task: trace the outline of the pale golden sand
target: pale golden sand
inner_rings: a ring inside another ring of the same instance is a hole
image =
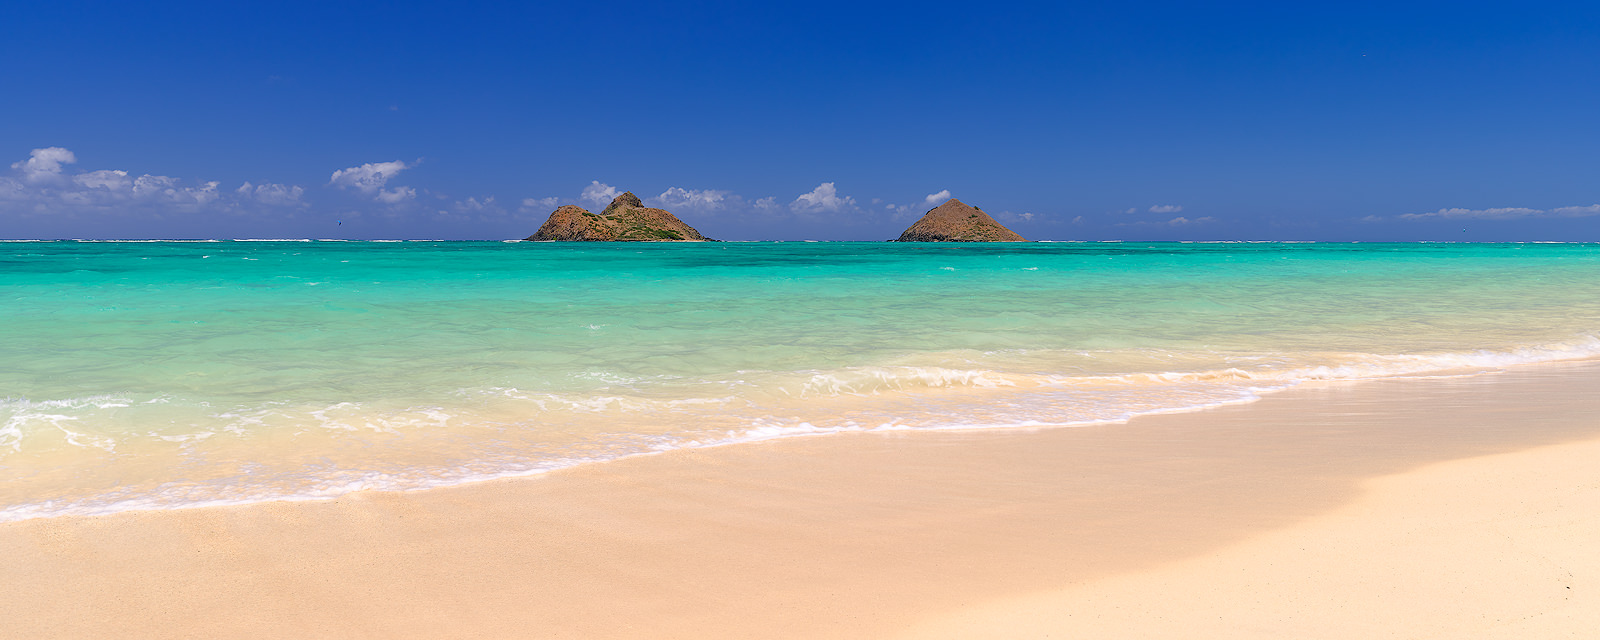
[[[1099,427],[1024,432],[869,434],[790,440],[637,458],[529,479],[407,494],[367,494],[336,500],[0,524],[0,637],[326,637],[330,638],[629,637],[1586,637],[1600,622],[1600,439],[1600,366],[1546,366],[1469,379],[1390,381],[1300,389],[1255,404]]]
[[[1600,440],[1437,464],[1364,483],[1358,499],[1329,513],[1189,559],[1028,595],[1006,597],[930,618],[899,638],[1039,637],[1132,638],[1595,638],[1600,628]]]

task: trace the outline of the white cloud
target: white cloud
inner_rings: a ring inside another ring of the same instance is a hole
[[[247,181],[240,187],[236,191],[240,196],[254,200],[263,204],[277,206],[307,206],[301,199],[304,192],[303,187],[271,183],[253,184]]]
[[[495,198],[491,195],[482,200],[472,197],[462,200],[456,202],[454,207],[461,211],[476,211],[491,210],[499,208],[495,204]]]
[[[1416,214],[1401,214],[1400,219],[1414,220],[1434,218],[1441,219],[1513,219],[1537,216],[1543,214],[1543,210],[1518,207],[1509,208],[1495,208],[1474,210],[1461,208],[1442,209],[1435,212]]]
[[[386,204],[395,204],[416,198],[416,190],[410,187],[397,187],[397,188],[386,190],[380,190],[374,197],[375,200]]]
[[[592,202],[598,205],[608,204],[621,193],[614,187],[595,180],[588,186],[584,188],[581,194],[581,199]]]
[[[221,183],[217,181],[210,181],[203,184],[202,188],[198,190],[183,190],[186,196],[195,198],[198,202],[203,203],[209,202],[217,200],[220,196],[217,188]]]
[[[556,197],[536,198],[526,198],[521,201],[520,211],[524,213],[551,211],[559,205],[560,199]]]
[[[806,213],[827,211],[828,212],[836,212],[855,205],[855,200],[851,197],[838,195],[833,181],[821,184],[810,192],[800,195],[789,205],[793,211]]]
[[[1175,213],[1183,211],[1183,207],[1179,205],[1156,205],[1151,207],[1147,210],[1152,213]]]
[[[398,187],[391,189],[384,189],[388,181],[403,170],[414,167],[416,163],[408,164],[402,161],[397,160],[392,162],[370,163],[333,172],[329,184],[340,188],[351,189],[372,197],[376,201],[388,204],[393,204],[416,198],[416,191],[409,187]]]
[[[385,186],[388,180],[409,167],[404,161],[397,161],[374,163],[368,163],[355,167],[333,171],[329,184],[345,188],[350,188],[369,194],[376,193]]]
[[[26,199],[27,190],[21,182],[7,177],[0,177],[0,199],[9,200],[19,200]]]
[[[72,178],[74,182],[85,187],[103,189],[110,191],[117,191],[129,189],[133,182],[127,177],[129,172],[121,170],[98,170],[77,175]]]
[[[1428,213],[1412,214],[1403,214],[1398,217],[1403,220],[1454,219],[1503,220],[1545,217],[1584,217],[1600,215],[1600,204],[1585,206],[1575,206],[1561,207],[1547,210],[1518,207],[1478,209],[1450,208]]]
[[[1148,220],[1115,224],[1119,227],[1145,228],[1156,227],[1173,227],[1214,223],[1218,219],[1208,216],[1204,217],[1192,218],[1180,216],[1162,221],[1148,221]]]
[[[773,196],[751,201],[729,190],[711,189],[695,189],[673,186],[654,196],[642,200],[648,206],[661,208],[676,212],[685,212],[703,215],[748,212],[767,214],[782,210]],[[621,189],[597,180],[593,180],[578,194],[578,201],[591,208],[605,206],[622,193]],[[528,198],[521,200],[519,211],[523,213],[547,213],[564,202],[572,202],[570,198],[548,197],[544,198]]]
[[[770,213],[778,211],[779,207],[774,196],[769,196],[755,200],[751,204],[751,209],[765,213]]]
[[[736,196],[732,195],[730,191],[718,190],[688,190],[677,187],[671,187],[657,197],[652,199],[653,203],[663,208],[672,209],[676,208],[706,213],[724,208],[741,200]]]
[[[219,199],[220,195],[217,189],[220,183],[215,181],[205,182],[199,188],[181,186],[177,178],[145,174],[133,180],[131,190],[133,196],[146,201],[162,201],[182,205],[203,205],[211,203]]]
[[[303,191],[302,187],[275,184],[247,185],[229,193],[221,192],[217,181],[192,182],[169,176],[146,174],[133,176],[126,170],[102,169],[73,174],[67,172],[65,166],[76,162],[76,155],[62,147],[33,150],[29,159],[10,165],[22,179],[0,177],[0,199],[12,204],[8,211],[47,215],[112,214],[151,208],[158,218],[175,213],[221,213],[239,211],[261,204],[296,204]]]
[[[160,193],[164,191],[175,189],[178,183],[177,179],[166,176],[158,176],[146,174],[135,179],[132,184],[132,190],[135,195],[148,195]]]
[[[445,209],[437,210],[437,217],[449,220],[489,220],[502,218],[507,214],[506,210],[498,204],[492,195],[481,199],[474,197],[454,201]]]
[[[29,182],[45,182],[52,181],[59,177],[62,172],[63,165],[70,164],[75,164],[77,160],[74,153],[62,147],[49,147],[31,150],[29,159],[12,164],[11,167],[21,172],[24,179]]]
[[[950,198],[951,192],[947,189],[928,195],[925,198],[925,204],[931,206],[937,206]]]

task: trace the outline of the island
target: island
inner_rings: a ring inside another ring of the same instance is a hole
[[[639,242],[686,241],[697,242],[712,241],[664,209],[646,207],[638,197],[630,191],[617,196],[601,213],[595,214],[577,205],[567,205],[557,208],[535,234],[524,239],[530,241],[630,241]]]
[[[904,231],[896,241],[903,242],[1026,242],[1023,237],[1007,228],[979,209],[952,198],[928,212],[919,220]]]

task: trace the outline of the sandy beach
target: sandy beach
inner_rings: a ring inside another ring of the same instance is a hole
[[[0,526],[1,617],[7,638],[1056,637],[1487,637],[1579,637],[1600,622],[1600,478],[1600,365],[1531,366],[1493,375],[1304,386],[1248,405],[1136,419],[1126,424],[1030,431],[871,433],[782,440],[632,458],[533,477],[411,493],[362,493],[335,500],[29,520]]]
[[[1199,3],[622,3],[16,3],[2,8],[0,143],[0,640],[1415,639],[1600,639],[1600,156],[1596,154],[1600,2],[1516,6],[1288,3],[1232,10]]]

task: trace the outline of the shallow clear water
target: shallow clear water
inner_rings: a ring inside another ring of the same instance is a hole
[[[330,495],[366,488],[407,489],[532,472],[646,452],[787,435],[868,429],[921,429],[1084,424],[1241,401],[1306,380],[1485,371],[1509,365],[1600,356],[1600,245],[1027,243],[1006,245],[862,243],[611,244],[355,242],[0,242],[0,519]]]

